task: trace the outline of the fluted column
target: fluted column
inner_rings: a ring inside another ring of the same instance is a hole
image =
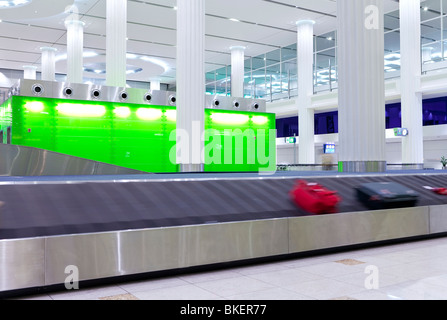
[[[177,1],[177,10],[177,162],[180,166],[181,172],[197,172],[203,170],[204,158],[203,152],[204,146],[202,139],[204,128],[205,86],[205,70],[204,66],[205,40],[205,0],[191,0],[187,1]]]
[[[36,75],[37,67],[35,66],[23,66],[24,72],[24,79],[36,80]]]
[[[400,23],[401,49],[401,87],[402,127],[408,129],[409,135],[402,138],[402,163],[415,165],[418,168],[423,168],[424,159],[423,140],[423,124],[422,93],[420,92],[421,70],[421,31],[420,8],[420,0],[406,0],[400,2]]]
[[[51,47],[43,47],[41,48],[42,56],[41,62],[42,64],[41,79],[45,81],[55,81],[55,53],[58,49]]]
[[[234,97],[240,97],[240,98],[244,97],[244,75],[245,67],[244,63],[245,57],[245,47],[241,46],[234,46],[230,48],[231,52],[231,95]]]
[[[313,94],[313,42],[314,21],[309,20],[297,21],[297,58],[298,92],[297,105],[299,120],[299,153],[298,162],[301,164],[315,164],[314,119],[314,111],[311,107],[311,98]]]
[[[158,80],[151,80],[150,83],[150,89],[153,90],[160,90],[160,81]]]
[[[339,107],[339,165],[340,171],[363,172],[380,172],[386,170],[386,159],[385,148],[386,144],[384,70],[384,17],[383,0],[344,0],[337,1],[338,25],[338,85]]]
[[[126,68],[127,60],[126,56],[127,50],[127,0],[107,0],[106,3],[107,7],[106,26],[107,37],[106,38],[106,84],[109,86],[122,87],[126,87]]]
[[[81,21],[72,18],[68,18],[65,22],[65,25],[67,29],[67,81],[73,83],[83,83],[83,57],[84,27],[85,23]]]

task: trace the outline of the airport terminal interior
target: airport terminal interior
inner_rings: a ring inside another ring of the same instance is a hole
[[[441,300],[447,299],[447,50],[447,0],[156,0],[0,0],[0,299],[25,300]]]

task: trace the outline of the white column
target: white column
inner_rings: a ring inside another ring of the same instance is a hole
[[[106,26],[106,84],[109,86],[122,87],[126,87],[126,65],[127,61],[126,57],[127,49],[126,39],[127,35],[127,0],[107,0],[106,3],[107,7]]]
[[[245,67],[244,63],[245,57],[245,47],[241,46],[234,46],[230,48],[231,52],[231,95],[234,97],[240,97],[240,98],[244,97],[244,75]]]
[[[422,169],[424,161],[423,140],[423,126],[422,93],[420,92],[421,64],[421,31],[420,8],[420,0],[406,0],[400,2],[400,25],[401,47],[401,95],[402,117],[402,127],[408,129],[409,135],[402,138],[402,163],[407,164],[413,164]]]
[[[311,107],[311,98],[313,94],[313,53],[314,43],[313,34],[315,22],[310,20],[297,21],[297,58],[298,92],[297,105],[299,120],[299,151],[298,162],[301,164],[315,164],[314,119],[314,111]]]
[[[74,83],[83,83],[83,57],[84,27],[85,23],[81,21],[70,18],[65,21],[65,25],[67,29],[67,82]]]
[[[45,81],[55,81],[55,53],[58,49],[51,47],[43,47],[41,48],[42,56],[41,62],[42,64],[41,79]]]
[[[339,107],[339,161],[340,170],[355,172],[382,172],[386,170],[386,159],[385,148],[386,144],[384,70],[384,7],[383,0],[344,0],[337,2],[338,24],[338,85]]]
[[[205,0],[191,0],[187,1],[177,1],[177,10],[177,162],[180,166],[182,172],[197,172],[203,170],[204,158],[203,152],[204,146],[202,139],[204,128],[205,86],[205,71],[204,64],[205,42]]]
[[[161,86],[160,85],[160,81],[158,80],[151,80],[150,83],[150,90],[160,90]]]
[[[36,80],[36,75],[37,67],[35,66],[23,66],[24,72],[24,79]]]

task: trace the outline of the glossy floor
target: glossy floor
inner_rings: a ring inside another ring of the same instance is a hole
[[[250,300],[389,300],[447,300],[447,237],[375,247],[267,263],[229,268],[198,273],[183,274],[167,277],[112,284],[76,290],[53,292],[40,295],[17,297],[13,299],[78,300]]]

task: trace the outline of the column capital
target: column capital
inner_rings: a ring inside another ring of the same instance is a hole
[[[230,49],[231,51],[235,50],[239,50],[243,51],[247,49],[246,48],[245,46],[231,46]]]
[[[43,52],[56,52],[58,51],[57,48],[51,47],[40,47],[40,50]]]
[[[316,22],[313,20],[308,19],[306,20],[300,20],[296,21],[296,26],[305,25],[315,25]]]
[[[66,19],[64,23],[67,28],[71,25],[77,25],[83,27],[85,26],[85,23],[83,21],[72,19]]]
[[[37,70],[38,69],[37,66],[27,65],[22,66],[23,69],[33,70]]]

